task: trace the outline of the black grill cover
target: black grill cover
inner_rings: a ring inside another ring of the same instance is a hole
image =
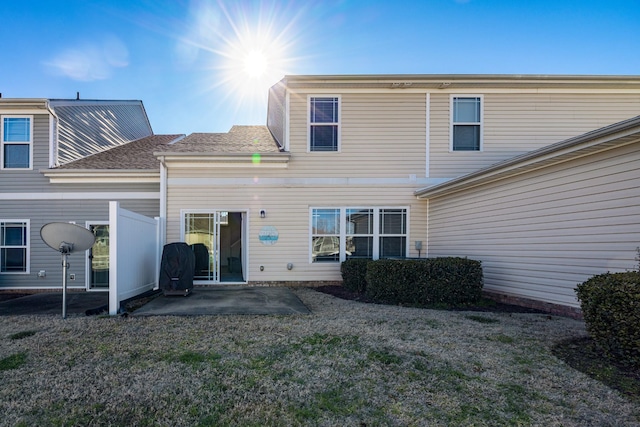
[[[195,266],[195,256],[193,251],[185,242],[177,242],[164,245],[161,261],[159,284],[160,289],[166,294],[174,294],[187,295],[193,288],[193,282]]]

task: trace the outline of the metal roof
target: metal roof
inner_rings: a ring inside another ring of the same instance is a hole
[[[154,134],[141,101],[79,100],[50,100],[49,104],[57,118],[57,131],[58,135],[57,156],[58,164],[62,165]]]

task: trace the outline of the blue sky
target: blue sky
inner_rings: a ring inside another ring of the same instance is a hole
[[[315,1],[121,0],[21,0],[2,3],[0,34],[3,48],[0,63],[0,92],[4,98],[74,98],[78,91],[83,99],[142,99],[155,133],[227,132],[233,124],[265,124],[267,88],[286,74],[589,74],[640,75],[640,0],[455,0],[391,1],[339,0]],[[257,64],[246,60],[258,58]]]

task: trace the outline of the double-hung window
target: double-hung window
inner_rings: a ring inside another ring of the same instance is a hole
[[[399,257],[406,257],[407,221],[406,209],[380,209],[380,231],[379,235],[380,243],[380,258]]]
[[[317,151],[332,152],[339,151],[339,120],[340,98],[331,96],[315,97],[309,97],[309,151],[315,152]]]
[[[482,96],[452,96],[451,105],[452,114],[451,123],[451,131],[452,139],[451,146],[452,151],[480,151],[482,140]]]
[[[408,210],[404,208],[369,208],[344,207],[340,208],[311,208],[311,262],[338,262],[353,258],[359,258],[372,259],[397,257],[401,258],[406,257],[407,251],[408,223]]]
[[[0,273],[25,273],[29,271],[28,261],[29,245],[29,220],[0,220]]]
[[[2,116],[0,127],[1,138],[0,143],[1,148],[0,153],[1,160],[0,165],[2,169],[31,169],[31,163],[32,139],[33,134],[32,125],[32,116]]]

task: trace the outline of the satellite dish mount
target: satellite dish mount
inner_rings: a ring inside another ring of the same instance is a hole
[[[71,223],[54,222],[46,224],[41,228],[40,234],[42,239],[49,247],[60,252],[62,257],[63,277],[63,287],[62,316],[64,320],[66,317],[66,300],[67,278],[67,270],[69,266],[67,259],[70,254],[76,251],[85,251],[92,247],[95,241],[95,237],[92,232],[85,228]]]

